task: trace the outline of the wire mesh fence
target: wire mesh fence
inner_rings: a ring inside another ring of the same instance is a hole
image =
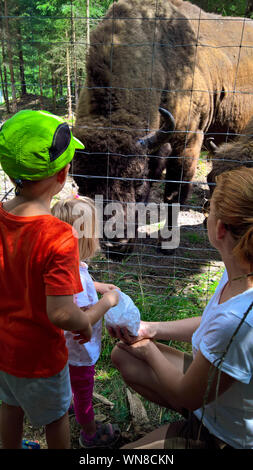
[[[219,144],[241,136],[253,110],[253,88],[251,79],[253,68],[253,21],[247,17],[250,2],[246,2],[241,17],[229,17],[206,13],[195,5],[192,9],[187,2],[144,1],[114,2],[93,2],[92,11],[87,12],[87,2],[61,2],[59,10],[46,10],[41,1],[41,10],[21,2],[19,8],[10,2],[1,2],[1,76],[2,104],[0,108],[0,117],[2,121],[18,110],[27,108],[48,110],[65,117],[86,146],[83,162],[93,154],[93,161],[87,172],[74,163],[66,185],[59,197],[68,196],[82,179],[82,192],[92,196],[102,194],[107,205],[112,202],[121,204],[125,215],[127,204],[171,202],[181,204],[177,223],[180,228],[180,243],[175,250],[161,250],[159,232],[161,220],[152,224],[148,212],[146,223],[142,226],[136,221],[135,240],[126,240],[127,250],[123,250],[116,237],[109,240],[110,250],[103,242],[101,253],[91,262],[91,271],[95,277],[114,282],[133,297],[138,296],[151,306],[157,299],[161,302],[180,298],[201,313],[202,304],[210,295],[210,290],[220,276],[222,267],[218,254],[209,244],[202,211],[203,203],[209,192],[207,177],[216,158],[209,159],[203,135],[212,137]],[[159,106],[169,107],[176,120],[172,145],[170,135],[152,150],[140,150],[133,143],[138,139],[156,135],[160,127],[164,134],[171,132],[164,129],[165,124],[158,111]],[[12,186],[1,170],[1,199]],[[111,143],[127,135],[129,147]],[[174,302],[175,312],[184,315],[185,305]],[[142,199],[143,183],[149,184],[149,190]],[[104,10],[97,11],[99,4],[103,4]],[[243,160],[234,159],[234,163],[242,164]],[[176,4],[186,3],[181,10]],[[105,13],[111,3],[110,14]],[[135,171],[131,162],[136,162]],[[187,186],[193,186],[189,193]]]

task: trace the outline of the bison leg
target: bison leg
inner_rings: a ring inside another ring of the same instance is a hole
[[[192,181],[194,177],[203,141],[203,133],[199,131],[193,135],[186,144],[185,148],[180,147],[177,151],[174,147],[171,156],[168,160],[166,168],[166,183],[164,197],[164,201],[169,204],[176,203],[184,204],[187,200],[192,187]]]
[[[192,188],[192,181],[194,177],[203,140],[203,133],[200,132],[195,134],[188,143],[188,145],[184,150],[180,152],[178,158],[173,157],[175,154],[173,149],[171,156],[168,160],[166,171],[166,180],[164,196],[164,201],[167,206],[168,204],[167,219],[165,223],[168,232],[176,229],[172,226],[175,224],[175,217],[173,221],[173,211],[176,210],[174,205],[179,203],[180,207],[187,201]],[[162,248],[161,238],[160,236],[160,243]]]

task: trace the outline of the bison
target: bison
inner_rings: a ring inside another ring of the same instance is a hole
[[[224,143],[217,147],[213,140],[209,142],[210,155],[212,162],[212,168],[207,176],[207,180],[209,187],[211,197],[215,184],[216,176],[226,171],[232,170],[239,166],[253,167],[253,115],[240,136],[237,136],[233,142]]]
[[[253,21],[245,18],[225,17],[205,12],[189,2],[180,0],[120,0],[111,6],[106,16],[92,32],[87,61],[87,77],[85,86],[81,92],[78,105],[74,133],[85,145],[85,152],[76,153],[72,171],[80,193],[93,197],[100,194],[104,196],[104,200],[124,203],[124,215],[128,203],[148,203],[152,183],[164,177],[164,201],[170,205],[174,203],[184,204],[188,197],[205,135],[214,136],[218,144],[241,132],[253,112]],[[119,251],[129,249],[128,239],[125,234],[114,241]],[[167,223],[171,224],[170,214]]]

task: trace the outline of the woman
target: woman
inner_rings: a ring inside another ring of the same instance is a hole
[[[253,169],[242,167],[218,176],[216,187],[212,196],[207,224],[210,244],[218,250],[225,265],[225,271],[215,293],[208,304],[202,316],[182,320],[166,322],[142,322],[138,338],[131,338],[126,330],[109,331],[113,336],[117,336],[121,341],[116,345],[112,353],[112,361],[120,371],[126,383],[145,398],[162,406],[176,410],[185,416],[186,420],[166,425],[154,431],[138,441],[123,448],[150,448],[154,449],[191,448],[253,448],[253,261]],[[180,351],[156,342],[156,340],[192,341],[192,357]]]

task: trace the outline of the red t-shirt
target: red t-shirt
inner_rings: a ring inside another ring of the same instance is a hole
[[[72,295],[82,291],[82,286],[79,273],[79,262],[78,239],[74,236],[70,225],[59,220],[51,215],[46,215],[27,217],[20,217],[6,212],[0,203],[0,369],[18,377],[50,377],[61,371],[67,362],[68,356],[63,330],[52,324],[48,318],[46,308],[46,295]]]

